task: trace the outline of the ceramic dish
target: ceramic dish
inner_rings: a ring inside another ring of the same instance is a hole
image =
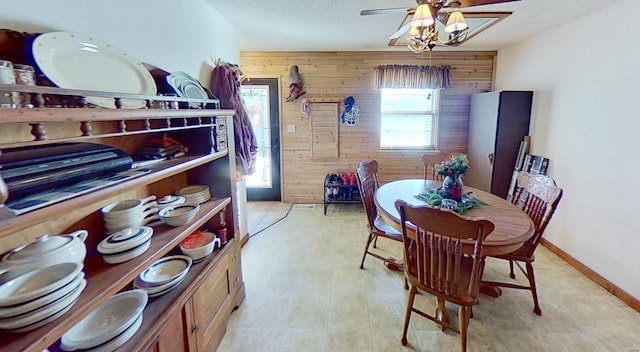
[[[153,233],[153,229],[151,227],[143,226],[137,229],[131,228],[127,228],[110,235],[99,243],[97,250],[100,254],[108,255],[120,253],[124,251],[132,249],[144,243],[150,239]]]
[[[186,199],[185,197],[181,196],[176,196],[168,195],[156,201],[158,202],[157,207],[160,208],[177,205],[185,203]]]
[[[111,340],[104,343],[100,345],[90,347],[86,349],[79,349],[75,351],[82,352],[86,351],[97,352],[112,352],[125,343],[134,336],[141,326],[143,321],[143,314],[140,314],[131,326],[129,327],[122,333]]]
[[[23,303],[43,296],[58,289],[67,284],[75,278],[82,269],[84,265],[77,263],[62,263],[34,270],[18,276],[0,285],[0,307],[4,307]]]
[[[32,45],[32,53],[38,67],[53,83],[62,88],[153,95],[157,94],[157,88],[152,76],[144,66],[125,52],[116,48],[112,45],[92,37],[74,33],[64,32],[51,32],[37,36]],[[114,98],[87,97],[87,102],[106,108],[115,108]],[[144,108],[147,101],[140,99],[122,99],[122,108],[133,109]]]
[[[203,232],[201,233],[204,238],[203,243],[195,247],[185,247],[185,241],[181,242],[180,247],[182,253],[191,257],[194,262],[207,257],[212,253],[214,249],[216,244],[220,247],[221,241],[218,237],[217,239],[214,233],[208,232]],[[188,238],[195,235],[193,234],[189,236],[185,240],[190,239]]]
[[[177,285],[184,280],[185,276],[186,278],[187,271],[185,271],[174,279],[164,284],[158,285],[154,285],[141,281],[139,277],[136,278],[133,283],[133,287],[136,289],[141,289],[145,291],[150,295],[163,291],[167,290]]]
[[[113,339],[130,328],[141,315],[147,303],[148,298],[146,292],[142,290],[132,290],[120,293],[113,296],[108,300],[74,326],[62,336],[61,343],[61,348],[66,351],[90,348],[103,344]]]
[[[67,306],[50,316],[42,320],[30,325],[19,328],[13,329],[12,328],[11,332],[19,333],[31,331],[41,327],[49,323],[54,321],[62,316],[71,309],[78,299],[72,302]]]
[[[151,242],[151,237],[147,241],[135,247],[125,251],[108,255],[101,255],[104,261],[109,264],[117,264],[122,263],[137,257],[147,251],[150,246]]]
[[[198,195],[202,194],[209,193],[209,187],[205,185],[192,185],[188,186],[185,186],[175,191],[176,195],[185,196],[190,195],[188,196]]]
[[[183,278],[181,279],[169,287],[163,290],[159,291],[152,292],[148,292],[148,296],[151,298],[161,296],[171,291],[180,285],[180,283],[185,279]]]
[[[180,71],[176,71],[166,76],[167,84],[181,97],[199,99],[208,99],[208,95],[204,90],[201,85],[196,79],[184,72]],[[189,106],[192,108],[201,108],[200,103],[194,102],[189,102]]]
[[[190,257],[183,255],[177,255],[161,258],[143,271],[139,276],[140,280],[151,285],[159,285],[167,283],[173,280],[185,272],[188,271],[192,263],[192,261]]]
[[[188,204],[184,204],[171,207],[164,208],[160,210],[158,214],[161,219],[166,223],[170,225],[175,227],[184,225],[191,221],[197,214],[199,210],[199,205]]]
[[[86,247],[84,242],[89,234],[86,230],[79,230],[69,234],[53,235],[44,235],[40,236],[34,241],[30,243],[12,250],[2,258],[1,268],[27,268],[34,269],[56,264],[61,263],[72,262],[83,263],[86,255]]]
[[[86,286],[86,280],[81,280],[78,286],[70,292],[58,299],[34,311],[17,316],[0,320],[0,329],[10,330],[14,330],[28,327],[35,328],[33,326],[47,319],[64,309],[70,308],[77,300],[80,294]]]
[[[73,280],[66,285],[40,298],[22,304],[6,307],[0,307],[0,318],[9,318],[34,311],[48,304],[53,302],[69,293],[79,286],[80,282],[84,280],[84,273],[80,272]]]

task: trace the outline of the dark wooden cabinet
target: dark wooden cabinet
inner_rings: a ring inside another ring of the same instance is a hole
[[[65,142],[87,141],[115,146],[132,155],[154,137],[165,134],[181,141],[190,149],[188,155],[147,166],[150,170],[143,175],[16,216],[0,218],[0,253],[32,241],[39,235],[66,233],[78,229],[87,229],[89,233],[84,270],[88,284],[73,307],[59,319],[30,332],[17,334],[1,331],[0,351],[59,351],[59,337],[114,294],[131,288],[131,283],[139,273],[164,255],[179,254],[178,243],[195,230],[204,226],[212,229],[219,228],[222,214],[226,224],[228,243],[205,260],[192,266],[184,280],[179,286],[164,295],[150,299],[145,308],[142,326],[118,351],[211,351],[216,349],[226,329],[226,323],[232,309],[244,299],[244,286],[241,276],[235,181],[235,153],[233,143],[226,145],[226,141],[233,138],[233,110],[207,109],[109,109],[82,107],[60,108],[42,106],[31,109],[0,109],[0,149],[4,151],[19,147]],[[104,225],[99,211],[105,205],[126,199],[142,198],[152,194],[161,197],[189,184],[204,184],[209,186],[212,198],[201,204],[198,215],[188,224],[176,228],[163,224],[155,227],[150,247],[144,254],[126,262],[114,265],[105,264],[95,250],[95,246],[104,238]],[[0,85],[0,92],[18,90],[41,98],[45,94],[145,99],[148,106],[157,97],[101,92],[90,92],[54,88]],[[0,209],[8,192],[0,177]],[[197,308],[198,328],[193,323],[194,310],[186,310],[192,306]],[[202,331],[202,338],[193,340],[191,331]]]
[[[470,167],[464,177],[464,184],[493,193],[506,199],[521,142],[529,132],[529,128],[533,95],[533,91],[500,91],[476,94],[471,96],[468,148],[467,153]]]

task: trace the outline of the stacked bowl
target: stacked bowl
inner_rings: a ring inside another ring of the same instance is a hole
[[[209,187],[205,185],[189,185],[176,190],[176,195],[185,197],[187,203],[196,204],[200,204],[205,202],[210,199],[211,195],[210,194]]]
[[[162,258],[155,262],[141,273],[133,282],[134,289],[140,289],[146,291],[149,297],[154,297],[162,295],[170,291],[179,285],[184,279],[193,262],[189,256],[181,255],[175,255]]]
[[[86,284],[82,270],[84,266],[80,263],[60,263],[33,270],[12,269],[0,275],[0,324],[0,328],[14,332],[24,332],[36,329],[57,319],[69,310],[77,301]]]
[[[158,212],[158,215],[163,222],[171,226],[178,227],[186,224],[193,220],[200,208],[199,204],[184,204],[173,206],[169,206],[162,209]]]
[[[135,334],[142,324],[143,312],[148,300],[146,292],[139,290],[132,290],[116,294],[74,326],[62,336],[60,348],[64,351],[86,350],[108,352],[114,350],[126,342]]]
[[[153,231],[152,227],[142,226],[136,229],[132,228],[126,228],[110,235],[99,243],[97,250],[102,256],[104,261],[109,264],[115,264],[124,262],[132,259],[144,253],[150,247]]]
[[[127,228],[137,228],[143,225],[153,226],[161,222],[149,223],[153,220],[159,219],[155,214],[157,213],[157,202],[155,202],[155,195],[150,196],[142,199],[131,199],[109,204],[101,209],[105,223],[106,233],[111,234]]]

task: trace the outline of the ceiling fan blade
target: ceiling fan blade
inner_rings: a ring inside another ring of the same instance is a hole
[[[399,38],[409,31],[411,28],[411,24],[410,22],[401,27],[388,38],[391,40]]]
[[[405,7],[401,8],[394,8],[376,9],[362,10],[360,13],[361,16],[370,15],[386,14],[391,13],[405,13],[410,11],[414,9],[412,8],[408,8]]]
[[[460,3],[460,8],[464,7],[468,7],[486,5],[487,5],[512,2],[519,1],[521,0],[458,0],[456,1]]]

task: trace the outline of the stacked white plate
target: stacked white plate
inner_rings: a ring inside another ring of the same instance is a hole
[[[181,255],[175,255],[162,258],[155,262],[141,273],[134,281],[133,288],[145,290],[150,297],[154,297],[162,295],[170,291],[179,285],[184,279],[193,262],[189,256]]]
[[[186,197],[186,203],[199,204],[203,203],[210,199],[211,195],[210,194],[209,187],[205,185],[191,185],[180,188],[176,191],[176,195]]]
[[[64,314],[75,304],[86,285],[86,281],[82,271],[83,265],[79,263],[61,263],[26,272],[6,273],[2,275],[3,279],[0,285],[0,328],[14,332],[24,332],[36,329],[55,320]]]
[[[127,228],[110,235],[99,243],[97,250],[102,256],[104,261],[109,264],[115,264],[124,262],[132,259],[144,253],[150,247],[153,231],[152,227],[142,226],[136,229],[132,228]]]
[[[135,334],[142,324],[143,312],[148,300],[146,292],[140,290],[133,290],[116,294],[83,319],[63,335],[61,341],[61,350],[70,351],[89,349],[94,352],[98,351],[105,352],[114,350],[126,342]]]
[[[153,226],[162,223],[159,221],[151,222],[158,219],[156,214],[158,210],[155,194],[142,199],[130,199],[112,203],[102,208],[101,210],[105,224],[106,233],[111,234],[127,228],[137,228],[144,225]]]

